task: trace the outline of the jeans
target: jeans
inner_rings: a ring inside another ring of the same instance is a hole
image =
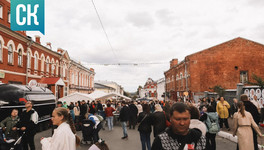
[[[124,137],[125,137],[129,136],[127,134],[127,125],[126,121],[122,122],[121,123],[123,131]]]
[[[108,118],[107,116],[108,129],[111,130],[113,129],[113,116],[109,116]]]
[[[151,150],[150,139],[150,133],[144,133],[140,132],[140,141],[141,139],[142,150],[146,150],[146,146],[147,146],[147,149],[150,150]]]

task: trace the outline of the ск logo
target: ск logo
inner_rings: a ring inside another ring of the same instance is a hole
[[[43,35],[45,34],[44,29],[45,31],[45,22],[44,17],[45,19],[44,6],[44,0],[11,0],[11,30],[16,31],[40,31]]]

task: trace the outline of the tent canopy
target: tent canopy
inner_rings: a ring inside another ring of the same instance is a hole
[[[90,94],[79,93],[78,92],[74,93],[73,93],[67,96],[63,97],[58,100],[59,101],[64,102],[65,100],[68,106],[70,103],[70,102],[74,102],[75,104],[75,102],[84,100],[87,101],[87,100],[91,101],[96,100],[88,95]]]
[[[94,91],[93,93],[89,94],[89,98],[90,97],[96,100],[97,100],[101,99],[99,100],[104,100],[110,98],[117,97],[121,97],[126,100],[131,100],[131,98],[125,96],[118,93],[113,92],[111,93],[107,93],[100,91]]]

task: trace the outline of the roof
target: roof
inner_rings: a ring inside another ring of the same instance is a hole
[[[44,83],[50,85],[60,85],[64,86],[65,85],[62,79],[58,77],[52,77],[50,78],[41,78],[40,82],[38,83]]]
[[[98,83],[94,83],[94,88],[101,89],[105,88],[110,89],[116,90],[115,89],[115,88],[105,85]]]
[[[88,101],[93,101],[94,99],[89,96],[89,94],[75,92],[75,93],[70,94],[70,95],[60,98],[58,101],[64,102],[65,101],[69,106],[70,102],[75,102],[85,100],[85,101],[90,100]]]
[[[110,93],[106,93],[101,91],[94,91],[93,93],[89,94],[89,97],[96,99],[105,99],[110,98],[115,96],[122,97],[125,99],[130,100],[132,99],[130,98],[115,92]]]

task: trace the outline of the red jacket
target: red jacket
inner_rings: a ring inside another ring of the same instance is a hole
[[[116,111],[113,107],[107,107],[106,109],[105,107],[105,111],[106,117],[108,117],[113,116],[113,112]]]

